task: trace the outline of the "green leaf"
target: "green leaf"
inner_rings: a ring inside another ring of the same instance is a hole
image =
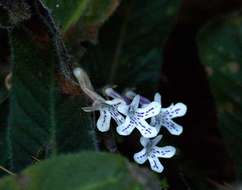
[[[37,164],[25,170],[19,175],[15,177],[7,177],[0,180],[0,189],[9,190],[19,190],[23,189],[28,190],[42,190],[46,189],[71,190],[158,190],[161,188],[157,179],[147,171],[141,170],[132,165],[125,159],[120,156],[104,153],[85,152],[80,154],[74,155],[59,156]]]
[[[93,25],[97,26],[102,24],[112,13],[115,9],[119,3],[119,1],[117,0],[101,0],[103,1],[95,0],[68,0],[70,1],[62,0],[57,1],[55,0],[44,0],[44,1],[47,6],[53,13],[54,17],[64,32],[68,30],[71,26],[75,25],[80,19],[82,23],[83,31],[85,26]]]
[[[179,0],[173,0],[169,1],[165,0],[156,0],[152,1],[144,0],[137,0],[129,1],[126,0],[122,1],[118,10],[104,26],[100,32],[99,43],[96,47],[89,47],[86,57],[86,64],[82,62],[88,71],[98,87],[108,84],[115,84],[122,88],[129,87],[133,87],[142,88],[145,92],[150,92],[156,88],[160,80],[160,69],[162,61],[162,47],[175,21],[180,2]],[[90,67],[90,61],[92,64]]]
[[[8,152],[11,170],[19,170],[38,159],[43,159],[59,152],[75,152],[85,149],[95,149],[93,138],[94,133],[91,122],[90,117],[81,111],[81,106],[86,102],[81,96],[69,96],[62,94],[55,77],[55,65],[57,65],[57,57],[54,48],[51,44],[45,44],[37,42],[28,29],[20,27],[11,32],[12,55],[14,55],[12,59],[14,64],[11,94],[10,100],[9,131],[8,133],[9,137]]]
[[[211,86],[217,101],[217,106],[219,114],[220,124],[220,128],[226,141],[228,149],[231,153],[236,162],[238,174],[242,178],[242,156],[239,145],[242,141],[242,91],[242,59],[241,55],[242,49],[242,16],[236,14],[231,16],[220,18],[206,26],[199,35],[198,39],[199,43],[200,55],[202,61],[205,65],[207,70]]]

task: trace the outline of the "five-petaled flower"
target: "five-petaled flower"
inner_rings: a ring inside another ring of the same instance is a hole
[[[139,107],[140,97],[139,95],[136,95],[130,105],[124,104],[119,105],[118,107],[118,111],[126,116],[125,122],[121,125],[118,126],[117,129],[118,134],[125,136],[130,135],[132,131],[136,128],[139,130],[143,137],[150,138],[157,136],[158,132],[156,128],[149,125],[145,120],[154,116],[160,113],[160,111],[161,107],[159,103],[155,102],[153,102],[149,104],[144,108],[137,108]]]
[[[150,139],[142,137],[140,138],[140,142],[144,148],[139,152],[135,154],[134,155],[134,160],[139,164],[144,164],[147,160],[147,158],[149,162],[152,170],[156,172],[161,173],[162,172],[164,168],[161,163],[160,164],[159,158],[170,158],[175,155],[176,151],[176,150],[173,146],[169,146],[161,147],[155,146],[158,144],[162,137],[162,135],[158,135],[156,138],[152,139]]]
[[[183,127],[179,125],[172,120],[174,118],[183,116],[186,114],[187,108],[185,104],[181,103],[177,103],[176,105],[172,104],[167,108],[161,108],[161,110],[159,114],[151,119],[151,121],[150,125],[154,127],[159,131],[160,131],[161,126],[164,126],[171,134],[176,135],[180,135],[183,131]],[[154,101],[160,104],[161,104],[161,97],[159,93],[156,93],[154,99]]]

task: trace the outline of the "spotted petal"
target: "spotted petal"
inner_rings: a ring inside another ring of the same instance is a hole
[[[163,113],[168,116],[168,117],[172,119],[173,118],[180,117],[185,115],[187,110],[187,106],[185,104],[181,103],[178,103],[174,105],[172,104],[170,107],[162,109],[162,113]]]
[[[113,118],[118,126],[124,123],[125,121],[124,117],[115,109],[111,109],[113,110],[109,110],[112,118]]]
[[[97,122],[97,127],[99,131],[104,132],[108,131],[110,127],[111,114],[108,111],[104,110],[100,110],[100,116]]]
[[[134,154],[134,158],[135,162],[137,162],[139,164],[143,164],[147,159],[148,158],[146,153],[146,149],[145,148],[143,149],[139,152]]]
[[[137,124],[136,123],[136,128],[139,130],[143,137],[147,138],[151,138],[155,137],[158,133],[158,131],[156,130],[157,129],[151,126],[144,120],[136,120]]]
[[[148,157],[149,162],[152,170],[159,173],[163,173],[162,172],[164,168],[157,157],[152,157],[154,158]]]
[[[106,104],[111,105],[115,107],[117,107],[121,105],[125,105],[125,101],[121,99],[117,98],[116,98],[112,100],[105,101]]]
[[[154,146],[152,149],[152,153],[156,155],[158,157],[166,158],[170,158],[174,156],[176,152],[176,149],[174,147],[170,146],[160,147]]]
[[[181,134],[183,132],[183,128],[182,126],[177,124],[171,120],[164,122],[163,125],[172,135],[177,135],[177,136]]]
[[[120,135],[127,136],[131,134],[135,127],[135,126],[134,124],[130,122],[130,118],[128,117],[127,116],[125,122],[121,125],[119,125],[116,129],[118,134]]]
[[[138,117],[142,117],[144,119],[150,118],[155,116],[159,114],[161,109],[161,105],[160,104],[156,102],[153,102],[147,105],[147,106],[143,108],[139,108],[136,110],[137,114]]]

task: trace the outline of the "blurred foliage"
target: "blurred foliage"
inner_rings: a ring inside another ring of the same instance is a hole
[[[242,154],[240,146],[242,142],[242,69],[242,58],[241,54],[242,50],[242,18],[241,13],[236,13],[219,18],[218,18],[205,27],[200,33],[198,38],[201,62],[206,66],[207,73],[210,81],[211,87],[216,99],[218,112],[219,114],[220,128],[226,142],[227,147],[236,163],[236,167],[239,179],[242,179]]]
[[[160,69],[162,62],[162,46],[167,38],[175,22],[180,3],[179,0],[168,1],[166,0],[156,0],[152,1],[144,0],[140,1],[136,0],[131,1],[123,0],[118,9],[112,17],[108,21],[100,31],[97,46],[88,46],[87,51],[82,60],[81,64],[89,73],[96,87],[102,87],[105,85],[117,85],[122,89],[129,87],[135,87],[140,90],[145,94],[152,94],[157,88],[160,81]],[[76,58],[80,57],[81,54],[77,48],[72,50]],[[78,25],[80,32],[82,24]],[[77,40],[73,37],[73,41]]]
[[[105,22],[105,21],[113,12],[119,4],[119,0],[102,0],[102,2],[101,2],[97,0],[71,0],[67,1],[61,0],[58,1],[54,0],[44,0],[44,1],[46,5],[51,11],[54,17],[57,24],[61,27],[62,31],[66,31],[72,27],[79,21],[82,23],[82,30],[85,30],[85,27],[98,26]]]
[[[37,164],[25,170],[20,174],[16,176],[3,178],[0,182],[0,189],[5,190],[43,190],[47,189],[70,190],[136,190],[160,190],[160,184],[158,179],[147,170],[142,170],[132,165],[126,160],[120,156],[104,153],[83,152],[79,154],[62,156],[56,157]]]

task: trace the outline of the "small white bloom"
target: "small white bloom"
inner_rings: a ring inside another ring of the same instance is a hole
[[[118,125],[121,125],[125,120],[123,116],[118,112],[117,108],[119,105],[126,104],[121,98],[114,98],[114,99],[110,101],[106,101],[104,98],[94,91],[93,87],[89,78],[87,74],[83,69],[79,68],[74,68],[73,73],[77,79],[79,83],[81,88],[90,99],[92,99],[93,103],[91,107],[86,107],[82,108],[84,111],[89,112],[96,111],[100,111],[100,116],[97,122],[97,127],[99,131],[104,132],[108,131],[110,128],[110,123],[112,117]]]
[[[152,139],[150,139],[143,137],[140,138],[140,142],[144,148],[139,152],[135,154],[134,155],[134,159],[138,164],[142,164],[146,162],[148,158],[148,160],[149,162],[152,170],[156,172],[161,173],[162,172],[164,168],[161,163],[160,164],[159,158],[170,158],[174,156],[176,152],[176,150],[173,146],[169,146],[161,147],[156,146],[160,141],[162,137],[161,135],[160,135],[155,138],[151,140]]]
[[[162,125],[163,126],[172,134],[175,135],[180,135],[183,131],[183,127],[179,125],[172,120],[173,118],[180,117],[185,115],[187,110],[187,106],[185,104],[181,103],[176,103],[178,104],[173,104],[167,108],[161,108],[160,114],[152,118],[151,117],[151,121],[150,125],[154,127],[159,131]],[[159,93],[156,93],[155,96],[154,101],[161,104],[161,97]]]
[[[161,107],[159,103],[155,102],[153,102],[149,104],[144,108],[137,108],[139,107],[140,97],[139,95],[136,95],[130,105],[122,104],[118,106],[118,111],[126,116],[125,122],[121,125],[117,127],[117,130],[118,134],[125,136],[130,135],[132,131],[136,128],[137,128],[144,137],[149,138],[155,137],[158,133],[157,129],[156,128],[149,125],[145,120],[149,118],[153,117],[160,113],[160,111]]]
[[[125,121],[124,117],[118,112],[118,106],[125,104],[124,100],[118,99],[117,98],[110,101],[100,101],[94,102],[93,106],[91,107],[86,107],[82,108],[83,110],[87,112],[94,111],[100,111],[100,116],[97,122],[97,127],[99,131],[104,132],[108,131],[110,128],[110,124],[111,118],[113,118],[117,124],[118,126],[124,123]]]

